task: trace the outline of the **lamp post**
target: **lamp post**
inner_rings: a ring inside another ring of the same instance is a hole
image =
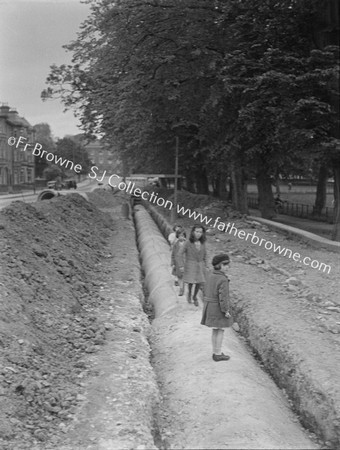
[[[10,151],[10,162],[9,169],[10,167],[9,174],[9,178],[8,193],[12,194],[14,191],[14,156],[15,146],[11,147],[9,147]],[[13,135],[16,139],[17,137],[17,130],[14,130],[13,133]]]
[[[33,187],[33,192],[35,195],[36,191],[36,186],[35,181],[36,177],[35,168],[36,168],[35,163],[35,159],[33,155],[32,157],[32,162],[33,160],[32,169]],[[32,139],[32,143],[33,145],[35,141],[36,131],[36,130],[33,126],[31,135]]]
[[[175,172],[174,193],[174,203],[173,208],[171,211],[171,218],[173,225],[177,218],[177,207],[178,187],[178,163],[179,143],[179,138],[177,135],[175,138]]]

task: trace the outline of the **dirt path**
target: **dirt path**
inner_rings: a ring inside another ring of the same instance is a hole
[[[160,422],[163,436],[167,437],[169,448],[178,449],[314,449],[321,448],[301,428],[296,417],[291,411],[287,400],[267,374],[258,365],[245,345],[231,329],[225,332],[223,351],[232,357],[228,362],[215,363],[211,357],[210,330],[199,325],[201,313],[201,309],[185,303],[182,297],[181,304],[176,313],[155,320],[153,326],[155,330],[153,361],[160,381],[163,400]]]
[[[233,310],[239,329],[256,354],[262,361],[284,393],[288,394],[292,405],[298,412],[300,421],[308,428],[315,431],[330,448],[338,448],[340,436],[339,430],[340,416],[340,388],[338,375],[340,368],[340,301],[339,296],[340,262],[338,253],[315,249],[297,241],[287,238],[268,228],[236,217],[228,217],[228,212],[218,207],[218,203],[203,209],[204,213],[213,217],[225,217],[225,222],[233,222],[238,229],[253,233],[255,230],[257,235],[300,254],[332,266],[330,273],[314,270],[310,267],[246,242],[232,235],[214,230],[209,234],[207,243],[210,260],[215,253],[226,251],[231,255],[231,265],[230,272]],[[182,224],[189,230],[193,223],[187,219],[179,217],[178,222]]]

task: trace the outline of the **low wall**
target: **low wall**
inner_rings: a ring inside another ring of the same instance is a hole
[[[340,242],[330,240],[317,235],[313,233],[276,222],[258,217],[254,216],[247,216],[248,219],[258,222],[267,226],[272,229],[279,231],[284,234],[294,238],[299,238],[299,240],[306,242],[314,247],[319,248],[324,248],[328,250],[338,252],[340,249]]]

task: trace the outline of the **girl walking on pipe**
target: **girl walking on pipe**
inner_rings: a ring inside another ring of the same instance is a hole
[[[183,274],[183,281],[188,284],[187,300],[189,304],[193,300],[195,306],[198,306],[198,301],[197,296],[200,286],[203,289],[206,277],[206,266],[207,254],[205,241],[206,240],[205,228],[200,224],[195,224],[191,231],[189,239],[182,248],[179,253],[181,258],[183,258],[183,265],[180,269]],[[192,298],[192,288],[195,284],[193,296]]]
[[[231,326],[233,322],[230,312],[229,291],[229,280],[227,276],[230,261],[228,254],[220,254],[213,257],[212,263],[214,270],[207,278],[204,294],[204,303],[201,324],[212,328],[212,346],[213,352],[212,357],[214,361],[226,361],[230,359],[230,355],[225,355],[222,351],[222,345],[224,329]]]

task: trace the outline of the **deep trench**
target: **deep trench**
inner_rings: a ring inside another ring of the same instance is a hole
[[[142,288],[143,297],[142,298],[142,307],[144,312],[147,317],[151,325],[155,317],[155,311],[153,306],[151,302],[149,302],[149,293],[145,283],[145,271],[143,270],[142,263],[140,255],[140,247],[138,243],[138,238],[136,230],[136,223],[133,208],[135,204],[140,204],[139,199],[131,199],[131,207],[132,211],[131,218],[133,222],[134,226],[135,234],[135,242],[139,257],[140,273],[140,281]],[[155,405],[153,411],[153,416],[151,434],[153,438],[155,446],[160,450],[169,450],[169,446],[166,444],[166,440],[163,439],[159,425],[159,405]],[[162,390],[158,378],[157,373],[153,359],[154,359],[151,340],[148,336],[147,339],[151,350],[150,353],[149,362],[155,374],[155,378],[157,383],[157,387],[160,394],[162,394]]]
[[[243,324],[239,327],[238,334],[245,344],[249,354],[256,362],[259,368],[271,378],[287,399],[292,411],[296,416],[302,428],[316,434],[318,432],[315,428],[299,409],[299,399],[295,392],[295,386],[287,384],[287,380],[280,377],[280,368],[271,367],[269,363],[261,357],[261,352],[252,345],[247,327],[247,318],[242,311],[235,311],[234,317],[236,322]],[[144,284],[145,275],[141,265],[142,282],[144,294],[144,310],[148,317],[151,323],[155,316],[152,304],[148,302],[148,291]],[[146,210],[157,226],[162,235],[166,240],[166,235],[164,222],[167,223],[165,218],[162,216],[160,224],[157,215],[161,215],[153,208],[149,208],[143,201]],[[154,434],[155,444],[159,449],[164,450],[168,448],[164,442],[157,426],[157,412],[155,412],[155,432]],[[151,356],[150,362],[157,376],[157,372]],[[322,448],[327,449],[335,448],[324,444]],[[320,439],[324,440],[322,434],[318,433]],[[272,356],[275,360],[275,353],[272,349]],[[136,243],[139,251],[137,236],[136,234]],[[161,388],[158,382],[159,391],[161,392]],[[134,224],[136,231],[136,224]]]

